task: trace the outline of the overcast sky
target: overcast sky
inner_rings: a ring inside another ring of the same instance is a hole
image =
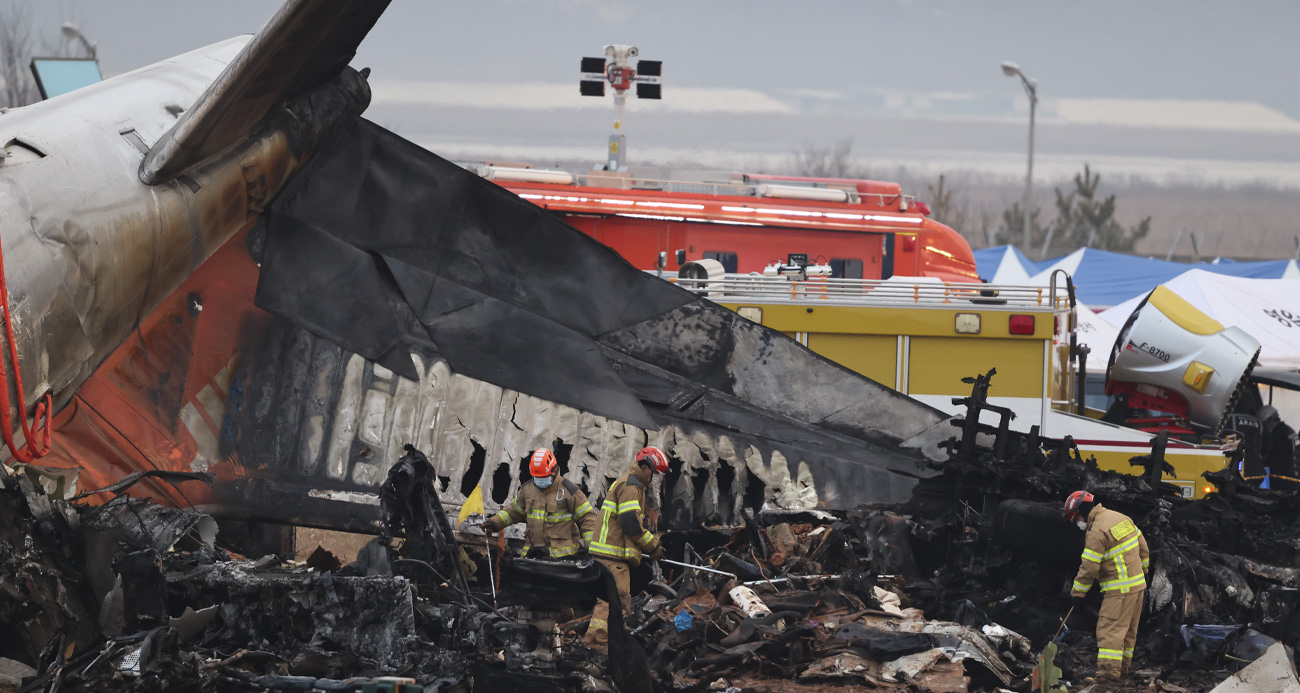
[[[372,67],[376,98],[371,117],[426,145],[455,155],[556,157],[591,146],[596,160],[611,119],[611,103],[577,97],[578,60],[609,43],[635,44],[644,58],[664,60],[664,103],[630,103],[628,121],[631,152],[671,159],[689,151],[706,164],[775,155],[806,143],[853,136],[856,154],[866,160],[937,167],[956,166],[1007,173],[1023,168],[1026,102],[1019,82],[1003,76],[998,64],[1011,59],[1040,84],[1040,154],[1045,177],[1085,160],[1108,161],[1125,172],[1178,171],[1200,178],[1272,179],[1300,186],[1300,39],[1300,2],[1263,2],[1090,0],[1086,2],[933,0],[803,2],[515,0],[395,1],[362,46],[354,65]],[[74,20],[98,46],[105,75],[120,73],[233,35],[257,31],[279,4],[268,0],[112,0],[43,0],[32,5],[48,36],[56,36],[60,21]]]
[[[1040,82],[1043,93],[1074,97],[1254,100],[1300,118],[1300,90],[1296,89],[1300,54],[1300,2],[1263,2],[1090,0],[1086,2],[940,0],[807,2],[660,0],[653,2],[561,0],[395,0],[364,44],[357,60],[385,77],[465,81],[572,81],[580,55],[595,53],[608,42],[639,45],[643,57],[664,59],[673,85],[836,89],[859,86],[945,91],[1018,90],[996,67],[1003,60],[1014,60]],[[79,0],[41,0],[41,12],[52,24],[71,17],[100,45],[105,72],[119,72],[260,27],[279,4],[268,0]]]

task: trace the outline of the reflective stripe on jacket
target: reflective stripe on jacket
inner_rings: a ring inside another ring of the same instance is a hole
[[[1072,585],[1071,596],[1085,596],[1095,582],[1099,582],[1102,592],[1118,591],[1122,593],[1144,590],[1146,586],[1145,574],[1149,568],[1149,548],[1141,532],[1127,516],[1105,508],[1098,503],[1089,514],[1083,553],[1079,570]]]
[[[590,552],[600,557],[627,562],[633,565],[639,565],[642,553],[650,553],[657,545],[657,540],[645,527],[644,516],[645,488],[643,480],[635,474],[634,467],[613,483],[601,505],[600,516],[595,535],[590,545]]]
[[[557,474],[551,485],[545,489],[540,488],[531,480],[522,485],[514,499],[497,513],[496,518],[504,527],[521,521],[525,522],[525,553],[535,545],[548,549],[550,556],[558,558],[573,555],[584,545],[589,545],[596,526],[596,515],[583,492],[572,482]]]

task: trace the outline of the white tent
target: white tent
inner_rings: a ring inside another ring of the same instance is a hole
[[[1021,258],[1023,257],[1015,246],[1007,245],[989,282],[995,284],[1007,284],[1022,285],[1029,284],[1029,273],[1026,269]]]
[[[1208,315],[1226,326],[1238,326],[1261,343],[1260,366],[1300,369],[1300,279],[1262,279],[1227,276],[1199,270],[1190,270],[1162,284]],[[1143,293],[1099,314],[1101,318],[1119,329],[1146,294]]]
[[[1087,253],[1088,248],[1081,248],[1073,252],[1050,261],[1046,266],[1038,265],[1043,268],[1029,277],[1028,282],[1032,285],[1047,286],[1050,282],[1051,275],[1058,270],[1063,270],[1073,277],[1079,274],[1079,268]]]
[[[1078,300],[1099,311],[1114,306],[1139,293],[1145,294],[1157,285],[1170,281],[1190,270],[1197,269],[1225,276],[1273,279],[1277,278],[1300,279],[1300,273],[1294,260],[1246,262],[1220,262],[1192,265],[1087,248],[1083,248],[1045,264],[1037,263],[1040,270],[1030,275],[1026,281],[1029,285],[1047,286],[1053,274],[1060,269],[1067,272],[1073,279]]]
[[[1118,336],[1118,327],[1081,303],[1076,306],[1077,325],[1076,330],[1078,343],[1089,346],[1090,350],[1087,363],[1087,371],[1092,372],[1105,372],[1108,364],[1110,352]]]

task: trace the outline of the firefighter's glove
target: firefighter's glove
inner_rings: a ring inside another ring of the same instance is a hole
[[[491,534],[496,533],[502,530],[501,522],[498,517],[494,516],[489,518],[482,523],[481,527],[485,534]]]
[[[1082,611],[1082,606],[1086,597],[1074,596],[1071,599],[1071,609],[1075,611]]]
[[[533,559],[541,559],[550,557],[550,553],[545,547],[537,546],[532,546],[527,553],[526,558]]]
[[[651,560],[657,561],[664,558],[667,553],[662,545],[656,545],[652,550],[648,552],[648,555]]]

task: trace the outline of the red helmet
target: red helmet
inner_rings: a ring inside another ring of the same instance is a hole
[[[1074,522],[1079,518],[1080,514],[1078,510],[1082,504],[1095,502],[1094,495],[1086,491],[1081,490],[1074,492],[1067,497],[1064,507],[1064,511],[1067,521]]]
[[[646,461],[652,466],[654,470],[660,473],[666,473],[669,468],[667,456],[659,447],[649,446],[640,450],[635,457],[638,463]]]
[[[551,451],[546,448],[539,448],[533,452],[528,466],[532,477],[545,477],[550,476],[557,464],[557,460]]]

